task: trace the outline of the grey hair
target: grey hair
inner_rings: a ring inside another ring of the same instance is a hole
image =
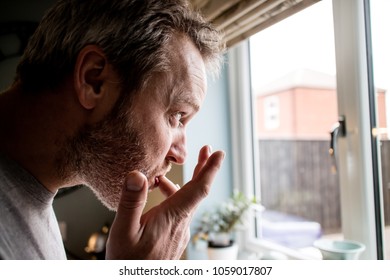
[[[121,79],[123,89],[132,91],[141,89],[153,73],[169,71],[171,57],[168,46],[169,42],[178,34],[183,34],[191,40],[200,52],[208,70],[214,74],[219,72],[224,48],[221,38],[221,34],[205,21],[199,13],[193,11],[185,0],[60,0],[50,9],[46,13],[36,31],[31,37],[17,69],[15,81],[20,82],[23,88],[29,91],[37,91],[45,89],[58,87],[67,75],[72,74],[78,54],[85,45],[94,44],[101,48]]]

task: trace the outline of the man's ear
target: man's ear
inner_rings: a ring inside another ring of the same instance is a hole
[[[104,85],[110,78],[110,71],[105,54],[97,45],[88,45],[81,50],[77,58],[74,71],[74,86],[80,103],[86,110],[94,109],[104,97]]]

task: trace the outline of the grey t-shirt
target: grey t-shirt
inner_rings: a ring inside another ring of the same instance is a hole
[[[13,161],[8,159],[0,154],[0,259],[14,259],[18,260],[29,259],[66,259],[66,256],[59,228],[52,204],[55,195],[49,191],[41,184],[29,173]]]

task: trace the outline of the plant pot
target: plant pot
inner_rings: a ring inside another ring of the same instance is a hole
[[[238,245],[232,241],[229,242],[231,243],[227,246],[223,246],[215,245],[211,242],[209,242],[209,245],[207,251],[209,260],[233,260],[237,259],[238,253]]]
[[[211,232],[209,238],[209,246],[214,247],[228,247],[232,245],[232,238],[231,233],[227,232]]]

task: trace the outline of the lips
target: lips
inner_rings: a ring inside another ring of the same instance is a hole
[[[159,177],[164,176],[171,170],[172,166],[170,162],[167,162],[167,166],[164,168],[162,172],[155,173],[160,174],[154,177],[154,181],[152,178],[151,180],[149,188],[150,191],[158,187],[160,183]]]
[[[164,175],[159,175],[154,177],[154,181],[150,182],[149,189],[149,191],[151,191],[159,187],[160,182],[159,177]]]
[[[158,175],[156,178],[155,176],[155,180],[154,185],[156,187],[158,187],[160,182],[159,177]]]

